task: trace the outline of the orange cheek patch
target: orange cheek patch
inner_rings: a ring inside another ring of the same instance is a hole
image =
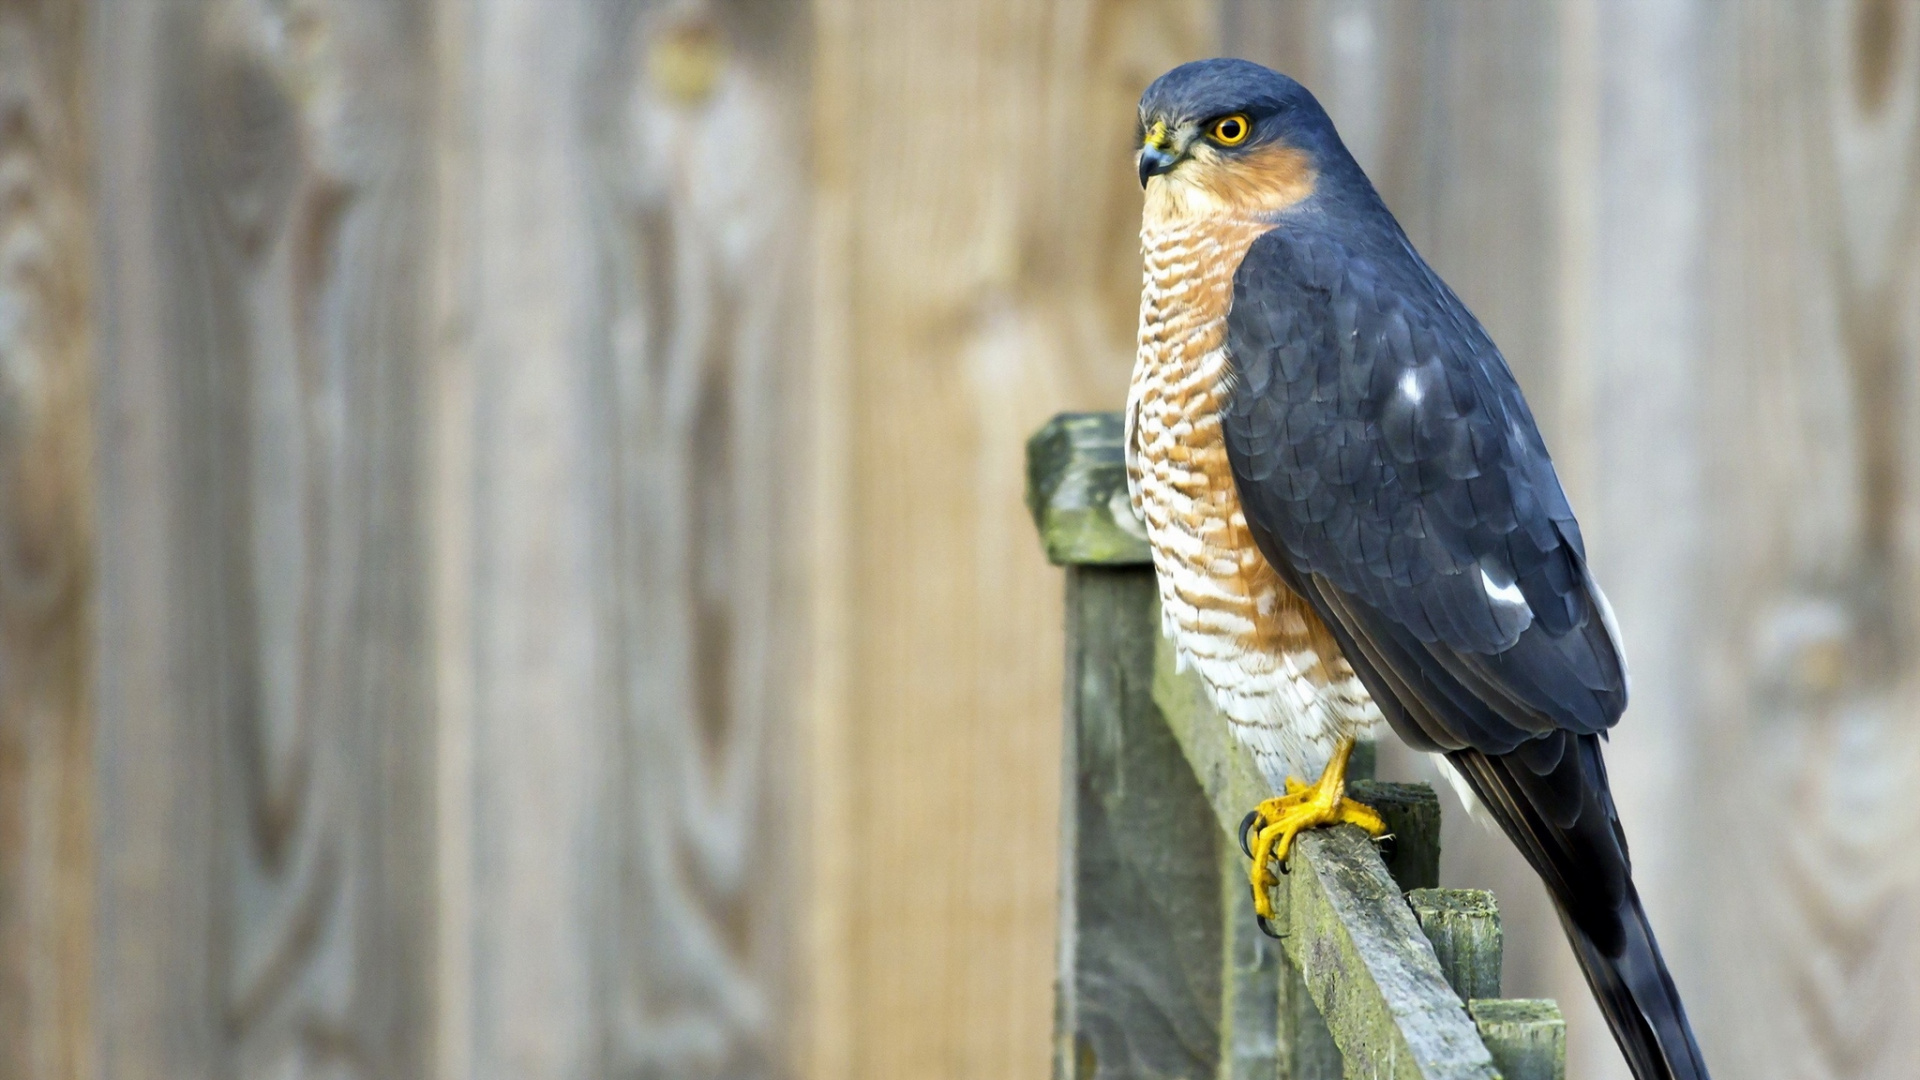
[[[1225,210],[1238,213],[1256,213],[1283,210],[1312,196],[1317,178],[1309,157],[1304,151],[1280,143],[1229,156],[1210,149],[1195,155],[1183,168],[1190,173],[1184,180],[1205,192]]]

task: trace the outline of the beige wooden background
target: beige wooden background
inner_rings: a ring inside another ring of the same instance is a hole
[[[1020,503],[1022,439],[1055,410],[1120,404],[1137,295],[1131,105],[1148,79],[1180,60],[1227,52],[1278,64],[1316,89],[1413,237],[1503,342],[1557,454],[1626,634],[1636,698],[1609,756],[1647,898],[1721,1077],[1888,1079],[1920,1075],[1920,4],[1902,0],[712,0],[0,0],[0,1078],[1040,1078],[1049,1058],[1060,681],[1059,576],[1042,562]],[[1498,888],[1509,925],[1509,993],[1554,995],[1570,1006],[1575,1077],[1623,1076],[1537,888],[1505,846],[1453,814],[1448,876]]]

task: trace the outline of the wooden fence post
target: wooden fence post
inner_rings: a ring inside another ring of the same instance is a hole
[[[1222,963],[1223,893],[1218,874],[1223,844],[1210,807],[1152,698],[1151,672],[1156,637],[1154,581],[1143,537],[1114,532],[1107,503],[1126,496],[1117,435],[1106,417],[1091,416],[1053,424],[1030,444],[1031,497],[1050,559],[1067,568],[1067,650],[1060,935],[1054,1067],[1055,1080],[1089,1080],[1096,1076],[1215,1076],[1222,1063],[1222,978],[1243,1005],[1262,997],[1251,985],[1261,977],[1267,951],[1241,949],[1247,971]],[[1229,1075],[1259,1075],[1244,1049],[1225,1055],[1246,1070]],[[1257,1058],[1261,1039],[1242,1029]]]
[[[1059,416],[1029,442],[1029,502],[1050,559],[1067,567],[1068,652],[1058,1000],[1054,1068],[1056,1080],[1129,1076],[1320,1080],[1361,1075],[1426,1080],[1551,1080],[1564,1072],[1564,1026],[1552,1002],[1498,1002],[1501,935],[1491,894],[1438,888],[1439,806],[1430,787],[1355,779],[1352,791],[1387,818],[1391,839],[1377,846],[1353,828],[1304,835],[1275,897],[1284,946],[1254,928],[1244,859],[1229,840],[1240,814],[1270,791],[1192,676],[1178,671],[1159,628],[1157,593],[1144,537],[1128,506],[1119,416],[1084,414]]]
[[[1566,1080],[1566,1049],[1565,1024],[1557,1004],[1551,1000],[1495,999],[1469,1001],[1468,1009],[1504,1080]]]
[[[1410,890],[1407,899],[1422,930],[1432,944],[1447,982],[1464,1001],[1497,997],[1500,989],[1503,942],[1497,903],[1492,893],[1480,890],[1423,888]]]

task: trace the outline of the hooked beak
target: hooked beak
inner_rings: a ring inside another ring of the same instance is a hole
[[[1181,156],[1175,149],[1175,139],[1165,120],[1156,120],[1150,128],[1144,132],[1138,159],[1138,173],[1141,186],[1144,190],[1150,178],[1168,172],[1178,164]]]
[[[1151,177],[1161,175],[1173,169],[1179,160],[1170,150],[1153,144],[1142,146],[1138,159],[1138,177],[1143,190]]]

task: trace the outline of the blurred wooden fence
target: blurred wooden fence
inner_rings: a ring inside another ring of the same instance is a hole
[[[1132,356],[1137,202],[1127,158],[1138,89],[1176,61],[1226,51],[1277,64],[1316,89],[1418,243],[1503,342],[1563,467],[1635,662],[1635,704],[1609,755],[1644,888],[1717,1068],[1745,1077],[1904,1077],[1920,1071],[1920,804],[1916,590],[1920,585],[1920,9],[1903,2],[1390,0],[816,0],[0,0],[0,1077],[1039,1077],[1049,1057],[1059,786],[1060,594],[1020,507],[1022,439],[1056,410],[1116,406]],[[1450,872],[1497,888],[1507,920],[1507,991],[1563,1001],[1574,1075],[1620,1075],[1537,889],[1501,842],[1449,825]]]

